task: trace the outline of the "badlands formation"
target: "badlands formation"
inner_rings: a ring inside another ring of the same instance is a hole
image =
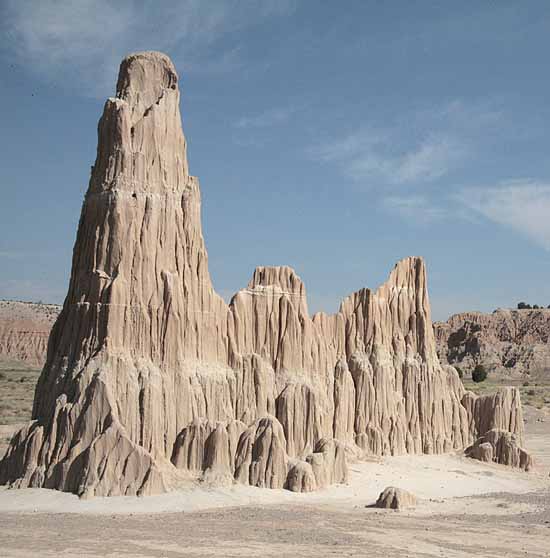
[[[435,323],[434,327],[439,357],[442,362],[472,370],[478,364],[483,364],[489,369],[498,373],[508,373],[527,374],[548,378],[550,367],[550,309],[529,309],[515,310],[499,309],[490,314],[475,312],[466,312],[451,316],[448,321]]]
[[[367,455],[452,452],[476,445],[470,453],[528,468],[528,459],[521,452],[523,425],[518,391],[510,388],[491,396],[479,397],[465,391],[454,368],[439,364],[431,320],[424,261],[419,257],[401,260],[378,291],[363,289],[344,299],[336,315],[309,315],[304,284],[289,267],[258,267],[246,288],[237,293],[228,305],[213,291],[201,229],[199,182],[189,172],[179,109],[178,77],[171,61],[162,53],[146,52],[128,56],[121,64],[115,98],[108,99],[99,123],[97,157],[83,205],[74,251],[69,292],[49,339],[47,360],[36,389],[32,421],[14,436],[0,467],[0,483],[18,487],[44,487],[73,492],[82,496],[148,494],[170,490],[198,480],[215,483],[237,482],[262,487],[309,491],[347,480],[347,461]]]
[[[0,359],[24,363],[30,366],[43,366],[46,358],[48,338],[52,327],[61,309],[59,305],[0,300]]]

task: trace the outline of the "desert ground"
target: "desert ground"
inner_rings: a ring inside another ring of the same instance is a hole
[[[455,557],[550,556],[550,412],[545,402],[547,385],[539,381],[519,386],[525,399],[526,446],[536,457],[535,471],[525,473],[502,466],[477,462],[458,455],[389,457],[351,465],[349,484],[307,494],[234,485],[223,488],[200,486],[168,494],[144,498],[121,498],[80,500],[74,495],[40,489],[14,490],[0,488],[0,554],[7,557],[48,556],[80,557],[117,556],[129,557],[276,556],[436,556]],[[0,455],[5,451],[9,436],[30,417],[34,387],[39,370],[3,361],[0,373]],[[390,484],[414,492],[420,500],[416,508],[400,512],[381,510],[372,507],[380,491]],[[506,380],[494,380],[474,388],[483,392],[505,384]],[[536,390],[537,397],[527,395],[530,389]]]

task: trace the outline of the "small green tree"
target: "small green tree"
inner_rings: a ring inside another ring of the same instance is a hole
[[[472,373],[472,380],[477,383],[479,383],[485,381],[487,377],[487,372],[485,368],[482,364],[477,364]]]
[[[459,378],[463,379],[464,374],[462,370],[462,369],[457,366],[455,366],[455,368],[458,374]]]

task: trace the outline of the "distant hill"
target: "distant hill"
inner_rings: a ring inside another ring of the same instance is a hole
[[[0,300],[0,359],[19,361],[31,366],[41,367],[44,363],[46,356],[47,345],[50,331],[62,307],[59,305],[28,302]]]
[[[434,322],[434,328],[440,361],[462,368],[465,371],[470,371],[477,364],[484,364],[491,371],[499,373],[540,375],[550,376],[550,309],[527,309],[517,310],[499,309],[490,314],[475,312],[469,312],[452,315],[446,322]]]

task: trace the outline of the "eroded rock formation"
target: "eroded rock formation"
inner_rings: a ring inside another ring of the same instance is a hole
[[[99,124],[97,157],[83,205],[74,252],[69,290],[62,311],[51,333],[46,364],[37,386],[32,423],[15,436],[0,466],[0,482],[20,486],[45,486],[84,495],[148,494],[174,488],[191,479],[227,479],[262,487],[312,490],[347,479],[346,458],[368,454],[441,453],[467,447],[490,426],[505,424],[508,407],[477,404],[466,397],[455,369],[439,365],[430,315],[425,266],[422,258],[409,258],[399,262],[379,290],[363,289],[344,299],[337,314],[309,316],[304,285],[292,269],[285,267],[257,267],[249,284],[227,304],[213,291],[201,229],[199,183],[189,172],[179,110],[178,76],[170,60],[160,53],[141,53],[128,56],[121,64],[116,97],[107,101]]]
[[[436,322],[434,326],[439,357],[441,361],[460,367],[465,371],[470,371],[478,364],[483,364],[492,372],[504,374],[528,374],[547,378],[550,373],[550,309],[516,310],[499,309],[490,314],[475,312],[467,312],[451,316],[447,322]]]
[[[518,437],[510,432],[499,429],[492,429],[484,435],[476,440],[474,444],[465,450],[466,456],[486,462],[493,462],[507,465],[523,469],[527,471],[530,470],[533,464],[533,459],[521,446]]]
[[[38,303],[1,300],[0,305],[0,359],[11,361],[18,361],[30,366],[42,367],[46,359],[47,344],[51,329],[61,309],[59,305]]]
[[[380,494],[375,505],[375,507],[387,509],[400,510],[413,507],[417,504],[417,499],[415,495],[403,489],[395,487],[387,487]]]

